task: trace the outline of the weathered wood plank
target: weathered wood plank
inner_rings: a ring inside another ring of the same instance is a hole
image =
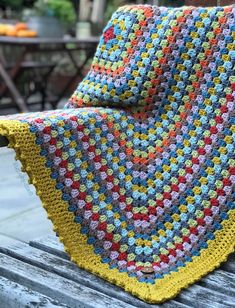
[[[49,235],[50,236],[40,238],[30,241],[29,245],[31,246],[47,252],[49,253],[67,260],[71,260],[70,259],[68,255],[64,250],[64,247],[57,237]],[[180,303],[174,300],[165,303],[161,305],[161,307],[166,308],[179,308],[188,307],[188,306],[182,303]],[[116,288],[116,286],[112,285],[109,284],[108,288],[109,292],[112,289]],[[85,271],[84,276],[85,277],[91,275],[91,274]],[[150,306],[140,301],[141,304],[150,307],[154,305]],[[100,284],[104,284],[103,280],[101,280]],[[131,296],[133,300],[134,299],[137,300],[135,297]],[[126,292],[123,293],[127,294]],[[124,299],[121,300],[125,301]],[[135,305],[134,301],[133,304]],[[120,291],[119,294],[121,294]],[[143,306],[138,306],[141,307]]]
[[[57,300],[52,299],[21,285],[17,283],[2,277],[0,277],[0,306],[3,308],[5,307],[10,308],[20,308],[24,307],[31,308],[41,307],[48,308],[56,308],[69,307],[65,305],[60,304]]]
[[[235,274],[235,254],[233,254],[228,258],[227,262],[224,263],[221,267],[221,269],[226,270],[224,271],[230,272]]]
[[[221,270],[217,270],[202,279],[199,283],[200,285],[209,289],[214,290],[221,293],[226,294],[234,298],[234,303],[235,301],[235,274],[233,273],[229,273],[225,271]]]
[[[56,256],[44,251],[35,248],[23,243],[18,244],[7,248],[0,248],[0,252],[8,255],[50,272],[55,273],[63,277],[108,295],[114,298],[116,298],[126,303],[139,307],[147,308],[152,307],[159,307],[156,305],[151,305],[147,304],[132,296],[130,294],[100,278],[88,272],[81,269],[75,264],[65,259]],[[183,304],[173,301],[164,304],[163,307],[177,307],[179,308],[188,307]]]
[[[0,135],[0,147],[6,147],[9,143],[8,139],[5,137]]]
[[[64,250],[64,247],[57,237],[53,236],[45,236],[47,237],[43,237],[30,241],[29,244],[31,246],[47,252],[54,255],[62,258],[67,260],[71,260],[70,259],[68,255]]]
[[[60,276],[16,259],[0,253],[0,275],[8,279],[23,285],[48,297],[55,298],[62,303],[67,305],[72,308],[85,307],[103,308],[107,307],[114,308],[131,308],[133,306],[118,300],[79,284]]]
[[[178,301],[191,306],[193,300],[198,305],[205,305],[205,307],[215,307],[214,304],[219,305],[221,308],[221,303],[225,303],[229,305],[233,302],[235,302],[234,295],[234,277],[233,272],[227,273],[222,270],[218,270],[213,273],[209,275],[204,278],[199,282],[188,289],[182,292],[175,300],[176,304]],[[59,243],[58,239],[52,236],[44,238],[31,242],[30,245],[46,251],[50,253],[67,259],[68,257],[63,250],[63,245]],[[223,268],[232,269],[235,263],[233,254],[229,259],[223,266]],[[216,284],[217,280],[219,282]]]
[[[198,307],[209,308],[219,308],[232,307],[234,308],[235,299],[232,297],[222,293],[202,287],[196,284],[194,284],[194,285],[187,289],[183,291],[177,296],[177,300],[188,305],[191,307],[200,308]]]

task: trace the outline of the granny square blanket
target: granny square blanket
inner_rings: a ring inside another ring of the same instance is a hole
[[[89,72],[62,110],[6,116],[0,118],[0,134],[7,137],[35,187],[60,239],[71,258],[79,266],[121,287],[148,303],[159,303],[169,299],[220,265],[234,251],[235,241],[235,66],[235,6],[203,8],[187,7],[171,8],[143,5],[123,6],[115,12],[104,30]]]

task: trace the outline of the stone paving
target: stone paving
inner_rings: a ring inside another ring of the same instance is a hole
[[[0,246],[11,244],[16,240],[27,242],[38,237],[53,234],[53,230],[52,223],[47,219],[47,215],[41,204],[40,199],[36,195],[34,187],[28,184],[28,178],[26,174],[21,172],[21,163],[14,160],[14,151],[7,148],[0,148]]]
[[[21,164],[14,159],[15,155],[13,149],[4,148],[0,148],[0,246],[11,244],[14,244],[15,240],[26,242],[41,236],[45,236],[50,234],[54,234],[52,223],[47,219],[47,215],[39,199],[36,195],[34,187],[28,184],[28,178],[26,174],[21,172]],[[0,115],[6,115],[17,112],[15,108],[11,109],[4,109],[0,111]],[[67,100],[66,98],[62,98],[58,105],[58,109],[63,108]],[[39,111],[40,106],[31,106],[30,111]],[[46,103],[46,109],[48,110],[52,107]]]

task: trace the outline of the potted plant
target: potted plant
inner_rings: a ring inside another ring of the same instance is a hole
[[[75,24],[76,20],[76,15],[75,10],[72,3],[68,0],[37,0],[34,4],[33,9],[25,12],[25,16],[28,17],[28,24],[30,28],[36,31],[40,37],[60,37],[64,35],[66,30],[70,27]]]
[[[118,7],[122,6],[130,2],[127,0],[93,0],[93,4],[91,14],[91,23],[92,35],[96,36],[100,35],[105,24],[106,24]]]
[[[0,0],[0,18],[12,19],[16,18],[17,19],[19,17],[19,13],[21,9],[23,4],[23,0]]]

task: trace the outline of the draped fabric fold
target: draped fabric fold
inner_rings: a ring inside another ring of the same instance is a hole
[[[235,239],[235,82],[234,70],[235,58],[235,7],[194,8],[188,7],[174,9],[144,5],[122,7],[114,14],[104,30],[89,72],[62,110],[23,114],[0,117],[0,135],[6,136],[36,189],[60,239],[71,258],[79,266],[121,287],[148,303],[159,303],[176,296],[179,292],[219,266],[234,251]]]

